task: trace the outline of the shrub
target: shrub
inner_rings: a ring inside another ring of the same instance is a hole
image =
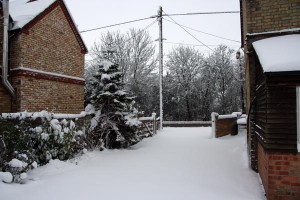
[[[8,114],[3,114],[0,118],[0,171],[10,172],[14,178],[14,182],[23,182],[26,178],[26,172],[31,169],[37,167],[37,165],[44,165],[51,159],[55,159],[66,160],[71,158],[76,154],[81,152],[85,147],[86,149],[85,135],[84,131],[80,130],[73,121],[64,119],[60,120],[53,118],[53,115],[43,112],[43,115],[39,115],[26,113],[21,113],[18,115]]]

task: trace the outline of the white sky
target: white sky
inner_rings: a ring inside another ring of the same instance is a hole
[[[168,14],[221,11],[239,11],[239,0],[148,0],[112,0],[108,1],[90,0],[75,1],[73,0],[65,0],[66,3],[80,31],[101,27],[109,25],[157,15],[158,6],[162,6],[164,12]],[[173,16],[172,18],[180,24],[208,33],[235,40],[240,41],[240,14],[219,14],[217,15],[203,15],[181,16]],[[166,42],[179,43],[184,43],[197,45],[201,45],[200,43],[185,32],[177,25],[164,20],[163,23],[163,36],[166,40],[164,44],[164,54],[174,47],[179,46]],[[89,50],[94,42],[99,39],[101,34],[110,31],[119,30],[124,33],[132,27],[142,29],[152,23],[156,19],[149,19],[149,20],[113,27],[85,33],[81,34]],[[192,34],[199,40],[208,45],[214,45],[225,44],[230,46],[234,49],[239,49],[240,43],[224,40],[187,29]],[[158,23],[147,29],[154,40],[158,38]],[[195,47],[206,54],[211,52],[207,47]],[[213,49],[216,46],[209,46]],[[166,19],[171,20],[166,15]]]

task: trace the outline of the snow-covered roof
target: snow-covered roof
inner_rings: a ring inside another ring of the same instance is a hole
[[[45,10],[52,4],[56,1],[54,0],[37,0],[33,1],[27,0],[13,0],[15,1],[10,1],[9,6],[9,11],[10,15],[14,22],[14,25],[11,30],[22,28],[37,16]]]
[[[288,35],[268,38],[257,41],[252,44],[258,56],[260,62],[265,73],[266,72],[283,72],[296,71],[300,71],[300,58],[299,54],[300,50],[300,34],[291,34],[293,35]]]

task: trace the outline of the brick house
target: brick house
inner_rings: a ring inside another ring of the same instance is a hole
[[[2,82],[0,85],[0,112],[14,112],[27,111],[31,112],[45,110],[57,113],[78,113],[84,109],[84,57],[87,52],[87,49],[81,37],[69,11],[63,0],[17,0],[9,3],[8,54],[8,80],[15,91],[14,94],[10,94]],[[4,26],[0,26],[0,32],[1,44],[3,44],[3,32]],[[1,19],[3,20],[3,6],[1,6]],[[3,51],[1,46],[1,62],[3,59]]]
[[[276,200],[284,199],[293,200],[300,199],[300,106],[300,60],[299,56],[300,48],[300,0],[240,0],[241,11],[242,44],[245,54],[245,61],[248,115],[248,147],[251,168],[259,173],[268,200]]]

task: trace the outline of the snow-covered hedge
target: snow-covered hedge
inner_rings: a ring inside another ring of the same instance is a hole
[[[20,113],[4,113],[0,114],[0,181],[8,183],[13,182],[17,182],[21,183],[25,182],[27,177],[26,172],[39,166],[47,163],[52,159],[68,160],[77,154],[83,152],[87,149],[93,150],[98,149],[108,148],[105,144],[104,139],[108,136],[103,134],[108,130],[104,128],[110,124],[105,124],[102,118],[105,118],[105,115],[102,116],[100,111],[95,111],[92,106],[87,106],[86,111],[78,115],[62,114],[55,114],[44,111],[33,113],[24,112]],[[118,144],[117,148],[125,148],[134,144],[146,137],[152,136],[152,134],[147,134],[147,130],[144,130],[143,124],[133,116],[127,115],[124,122],[131,128],[130,130],[126,127],[122,127],[122,131],[126,133],[130,133],[129,131],[135,130],[134,134],[127,139],[127,135],[115,138],[114,144]]]
[[[5,182],[22,182],[26,180],[26,171],[36,167],[47,163],[51,159],[67,160],[83,150],[86,146],[85,128],[76,126],[76,119],[56,119],[54,114],[43,111],[44,112],[30,113],[25,112],[21,113],[4,114],[0,115],[0,171],[8,172],[12,174],[13,180],[8,179],[9,175],[0,174],[0,179]]]

